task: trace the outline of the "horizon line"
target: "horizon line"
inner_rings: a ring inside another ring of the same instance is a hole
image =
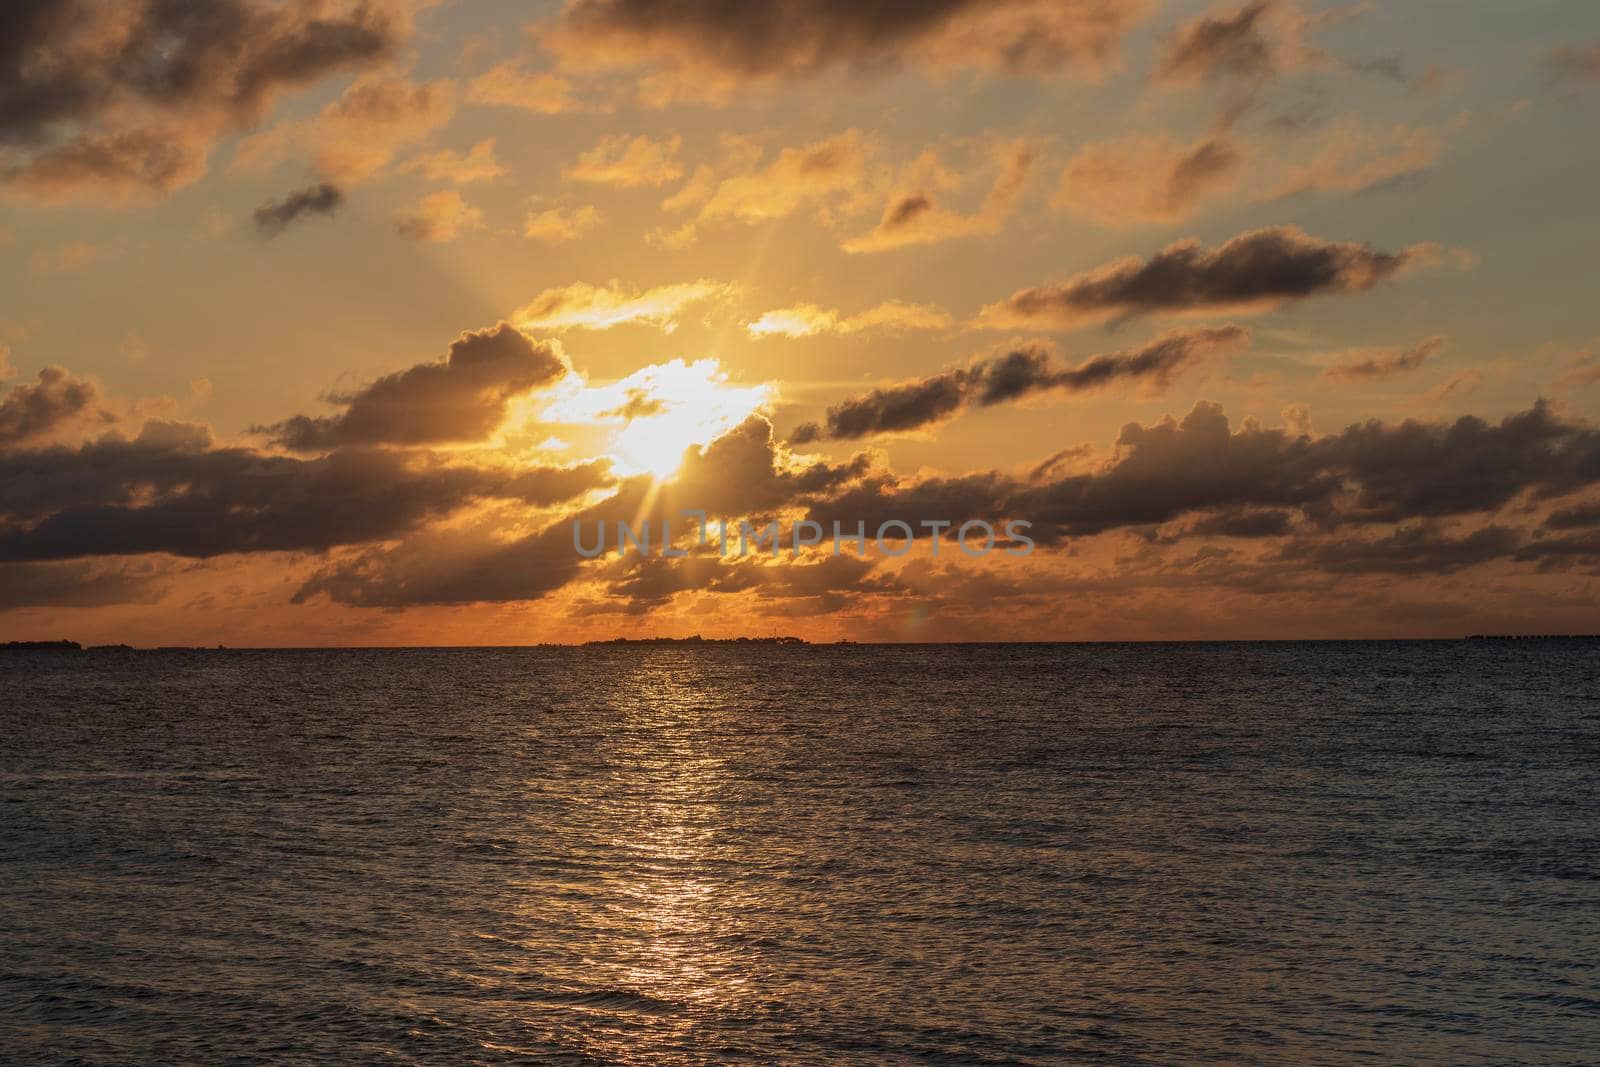
[[[1208,638],[1050,639],[909,641],[840,639],[816,641],[797,637],[654,637],[597,639],[579,642],[542,642],[511,644],[292,645],[134,645],[123,642],[84,644],[69,639],[0,641],[0,652],[262,652],[285,651],[502,651],[548,649],[573,649],[661,645],[730,645],[797,646],[821,648],[840,647],[1059,646],[1268,644],[1360,644],[1501,642],[1512,641],[1600,641],[1600,633],[1501,633],[1404,637]]]

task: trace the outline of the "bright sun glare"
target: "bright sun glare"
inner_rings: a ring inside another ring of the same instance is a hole
[[[677,359],[648,367],[618,381],[599,386],[589,386],[558,401],[544,416],[562,421],[619,424],[605,448],[623,475],[648,474],[664,480],[678,471],[688,447],[704,445],[744,421],[771,401],[775,389],[769,384],[739,386],[728,383],[727,374],[713,358],[689,362]]]

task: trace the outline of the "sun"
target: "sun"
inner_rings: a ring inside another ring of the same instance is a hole
[[[716,359],[703,359],[692,362],[676,359],[644,368],[620,380],[600,386],[588,385],[558,403],[559,410],[546,411],[546,418],[616,427],[602,447],[620,474],[649,475],[660,481],[670,478],[680,468],[687,448],[705,445],[771,404],[776,388],[766,383],[750,386],[733,385]]]

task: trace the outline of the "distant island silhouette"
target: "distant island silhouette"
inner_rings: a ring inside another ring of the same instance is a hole
[[[173,646],[139,647],[126,644],[112,644],[85,646],[73,640],[31,640],[0,643],[0,652],[127,652],[138,651],[171,652],[226,651],[226,646]],[[807,645],[812,643],[796,636],[776,636],[721,638],[708,638],[696,635],[685,637],[618,638],[585,642],[581,647],[601,646],[724,645]],[[529,647],[574,647],[538,645]],[[835,643],[854,644],[850,640]]]
[[[580,644],[541,643],[522,646],[491,646],[514,648],[634,647],[770,646],[857,645],[856,641],[849,639],[815,642],[794,636],[773,636],[714,638],[692,635],[685,637],[622,637],[584,642]],[[233,649],[221,644],[213,646],[136,646],[122,643],[85,646],[73,640],[20,640],[0,643],[0,653],[167,653],[221,651],[251,651],[247,649]],[[1476,634],[1436,640],[1476,642],[1600,641],[1600,633],[1572,633],[1568,634]],[[1102,642],[1001,641],[997,644],[1097,644]],[[1151,643],[1206,643],[1180,641]],[[1370,639],[1381,644],[1389,639]]]
[[[706,638],[699,635],[693,635],[688,637],[617,638],[585,642],[584,647],[600,646],[661,645],[693,645],[752,644],[775,645],[806,645],[811,643],[801,638],[792,636],[748,637],[726,638]]]
[[[124,643],[84,646],[78,642],[70,640],[40,640],[36,641],[13,641],[0,643],[0,652],[62,652],[66,653],[95,652],[172,651],[202,651],[213,650],[203,646],[162,646],[151,648],[142,648]],[[217,645],[214,650],[224,650],[225,646]]]

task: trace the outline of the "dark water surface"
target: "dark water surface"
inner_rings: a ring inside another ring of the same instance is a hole
[[[1110,646],[758,647],[3,655],[0,670],[0,1062],[269,1062],[846,1063],[1579,1063],[1600,1061],[1600,644],[1577,642]]]

